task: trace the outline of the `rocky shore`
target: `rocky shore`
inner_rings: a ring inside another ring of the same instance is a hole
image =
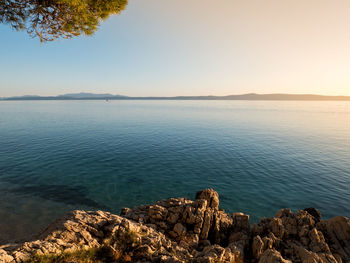
[[[264,218],[251,227],[249,221],[249,215],[241,213],[228,214],[219,208],[219,194],[211,189],[206,189],[197,193],[194,201],[183,198],[172,198],[168,200],[160,201],[153,205],[141,206],[134,209],[124,208],[120,216],[100,211],[94,212],[74,211],[59,219],[37,236],[36,240],[18,244],[10,244],[0,247],[0,263],[19,262],[173,262],[235,262],[270,263],[279,262],[288,263],[292,262],[313,263],[350,263],[350,222],[348,218],[339,216],[329,220],[323,221],[318,210],[309,208],[293,213],[290,209],[283,209],[277,212],[274,218]],[[85,255],[93,255],[94,259],[73,257],[77,251],[95,251]],[[68,255],[69,260],[64,261],[62,255]]]

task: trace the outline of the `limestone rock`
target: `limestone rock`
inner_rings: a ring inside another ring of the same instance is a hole
[[[329,245],[331,252],[341,257],[343,262],[350,262],[350,219],[345,217],[339,216],[336,217],[326,221],[324,221],[318,224],[317,229],[321,230],[323,233],[326,241]]]
[[[159,262],[194,263],[198,262],[269,263],[350,263],[350,222],[348,218],[338,217],[322,222],[321,214],[314,207],[294,212],[289,209],[283,209],[277,212],[274,218],[263,218],[250,229],[249,215],[238,213],[229,214],[219,208],[219,196],[213,189],[206,189],[197,193],[195,201],[183,198],[172,198],[160,201],[155,204],[139,206],[133,209],[124,208],[119,216],[100,211],[91,212],[81,211],[74,211],[59,219],[49,226],[32,241],[0,247],[0,263],[18,263],[24,261],[34,254],[56,254],[84,249],[107,247],[116,259],[123,262]]]
[[[0,250],[0,262],[3,263],[9,263],[14,261],[14,260],[13,256],[9,255],[5,250],[1,249]]]
[[[196,199],[202,199],[207,201],[208,203],[208,207],[215,209],[219,209],[219,196],[217,192],[212,189],[207,189],[197,192],[196,197]]]
[[[259,263],[292,263],[292,261],[286,260],[281,256],[280,252],[277,251],[272,249],[267,249],[262,255],[259,261]]]
[[[182,223],[177,223],[174,227],[173,231],[179,236],[180,236],[180,237],[185,235],[186,233],[186,227],[181,224]]]
[[[258,235],[253,238],[252,249],[252,256],[257,260],[259,260],[264,250],[264,243],[259,235]]]
[[[322,221],[322,217],[320,211],[315,208],[304,208],[306,209],[302,209],[307,212],[311,215],[312,215],[315,221],[318,222]]]
[[[281,219],[279,218],[274,218],[270,221],[270,225],[272,233],[278,238],[282,238],[284,234],[284,227]]]
[[[237,213],[232,215],[233,217],[235,231],[237,232],[237,231],[249,233],[250,230],[249,215],[246,215],[242,213]]]

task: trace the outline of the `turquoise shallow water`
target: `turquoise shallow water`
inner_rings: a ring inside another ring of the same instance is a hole
[[[170,197],[185,196],[193,198],[196,191],[209,186],[215,189],[220,193],[221,207],[230,212],[242,211],[251,215],[252,222],[263,216],[272,216],[279,208],[289,207],[295,210],[310,207],[317,207],[326,218],[338,215],[350,216],[350,102],[195,101],[78,101],[28,101],[24,102],[0,102],[0,243],[6,240],[27,237],[32,233],[40,230],[65,212],[75,209],[101,209],[118,213],[123,206],[131,207]]]

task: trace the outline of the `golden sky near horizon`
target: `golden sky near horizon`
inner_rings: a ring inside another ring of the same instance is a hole
[[[214,66],[205,68],[208,77],[213,73],[218,77],[207,80],[211,85],[220,86],[220,94],[232,94],[232,85],[242,92],[254,91],[261,93],[279,92],[298,93],[339,94],[350,95],[350,1],[342,0],[235,0],[196,0],[162,1],[155,1],[158,5],[149,16],[157,18],[159,24],[165,21],[164,28],[173,30],[173,35],[185,38],[185,44],[191,46],[190,50],[198,54],[198,58],[203,65],[209,65],[212,60]],[[158,9],[165,10],[162,16],[156,14]]]

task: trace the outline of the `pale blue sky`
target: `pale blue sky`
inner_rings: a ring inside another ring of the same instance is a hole
[[[350,95],[350,0],[263,0],[146,0],[129,0],[129,5],[121,15],[113,17],[101,24],[100,30],[93,37],[84,37],[52,43],[40,44],[39,39],[30,39],[25,32],[16,32],[6,25],[0,25],[0,97],[29,94],[54,95],[75,92],[113,93],[134,96],[221,95],[248,93],[311,93],[337,95]]]

